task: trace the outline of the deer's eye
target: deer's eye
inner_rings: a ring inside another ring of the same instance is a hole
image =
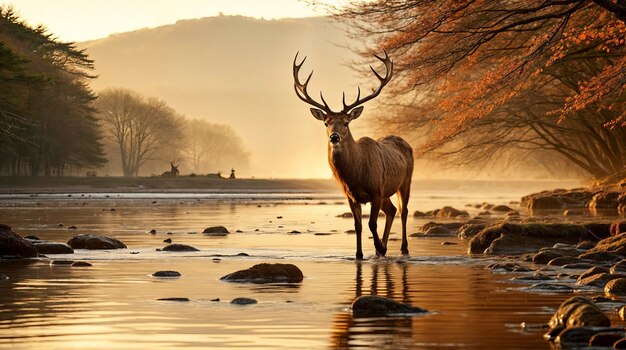
[[[344,126],[346,127],[350,124],[347,122],[343,124],[345,125]]]
[[[326,122],[324,122],[325,127],[328,127],[328,123]]]

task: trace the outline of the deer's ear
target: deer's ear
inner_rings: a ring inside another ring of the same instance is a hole
[[[313,116],[317,119],[321,121],[323,121],[326,119],[326,115],[322,110],[314,108],[311,108],[310,110]]]
[[[362,112],[364,107],[362,106],[360,106],[353,109],[349,112],[350,120],[352,120],[356,119],[360,116]]]

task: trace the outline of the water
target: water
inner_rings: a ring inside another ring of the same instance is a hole
[[[522,329],[521,322],[536,325],[547,322],[555,308],[571,294],[529,292],[524,285],[509,280],[519,274],[491,272],[483,267],[492,261],[465,256],[467,242],[451,238],[410,238],[411,259],[399,259],[399,234],[391,234],[387,258],[375,259],[372,241],[364,238],[365,262],[354,262],[354,236],[344,232],[352,228],[352,220],[335,217],[348,209],[339,193],[250,193],[229,199],[213,194],[194,195],[178,194],[124,195],[77,194],[25,196],[0,199],[0,222],[8,224],[21,235],[34,234],[43,239],[65,242],[76,233],[94,233],[115,237],[126,243],[130,249],[111,251],[79,251],[70,255],[58,255],[53,258],[90,261],[94,267],[80,268],[50,265],[47,258],[28,262],[0,261],[0,272],[11,278],[0,285],[0,347],[15,349],[47,348],[52,349],[87,348],[117,349],[164,348],[295,349],[406,349],[462,348],[467,349],[550,348],[541,336],[542,328]],[[487,201],[502,205],[518,199],[524,190],[507,185],[508,190],[478,184],[474,188],[456,183],[446,188],[415,189],[410,210],[429,210],[446,204],[461,208],[466,204]],[[220,276],[262,262],[294,263],[303,271],[306,280],[296,285],[255,285],[220,282]],[[413,317],[373,318],[353,318],[349,308],[355,297],[370,294],[381,295],[428,309],[430,313]],[[197,247],[202,251],[180,253],[156,251],[166,238]],[[212,225],[225,225],[233,233],[226,237],[205,237],[200,231]],[[177,270],[183,275],[178,279],[158,279],[150,276],[157,270]],[[255,298],[259,304],[240,306],[228,303],[236,297]],[[416,232],[426,220],[409,217],[408,232]],[[188,297],[190,302],[156,301],[168,297]],[[398,218],[391,232],[401,232]],[[457,245],[442,245],[442,241],[453,241]],[[576,294],[589,295],[584,289]],[[250,256],[236,256],[243,251]],[[78,230],[66,229],[73,224]],[[302,234],[289,234],[294,229]]]

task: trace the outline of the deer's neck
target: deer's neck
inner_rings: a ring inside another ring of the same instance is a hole
[[[329,144],[328,149],[328,154],[329,164],[334,175],[344,188],[345,193],[358,182],[357,180],[362,168],[362,157],[360,148],[349,132],[348,135],[341,143],[340,147],[334,147]]]

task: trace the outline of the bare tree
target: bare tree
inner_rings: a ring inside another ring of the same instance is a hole
[[[223,167],[230,168],[230,167],[247,166],[249,161],[249,155],[245,150],[243,143],[241,139],[230,126],[217,124],[213,124],[197,119],[193,119],[186,123],[185,139],[187,140],[186,155],[191,161],[193,171],[197,173],[204,171],[214,172]]]
[[[100,119],[108,138],[112,140],[118,145],[121,157],[122,167],[124,176],[138,176],[140,167],[147,161],[154,159],[162,152],[167,152],[171,153],[178,149],[183,140],[182,133],[183,118],[177,115],[175,111],[164,102],[155,98],[145,98],[131,90],[114,88],[101,92],[95,106],[99,111]]]

